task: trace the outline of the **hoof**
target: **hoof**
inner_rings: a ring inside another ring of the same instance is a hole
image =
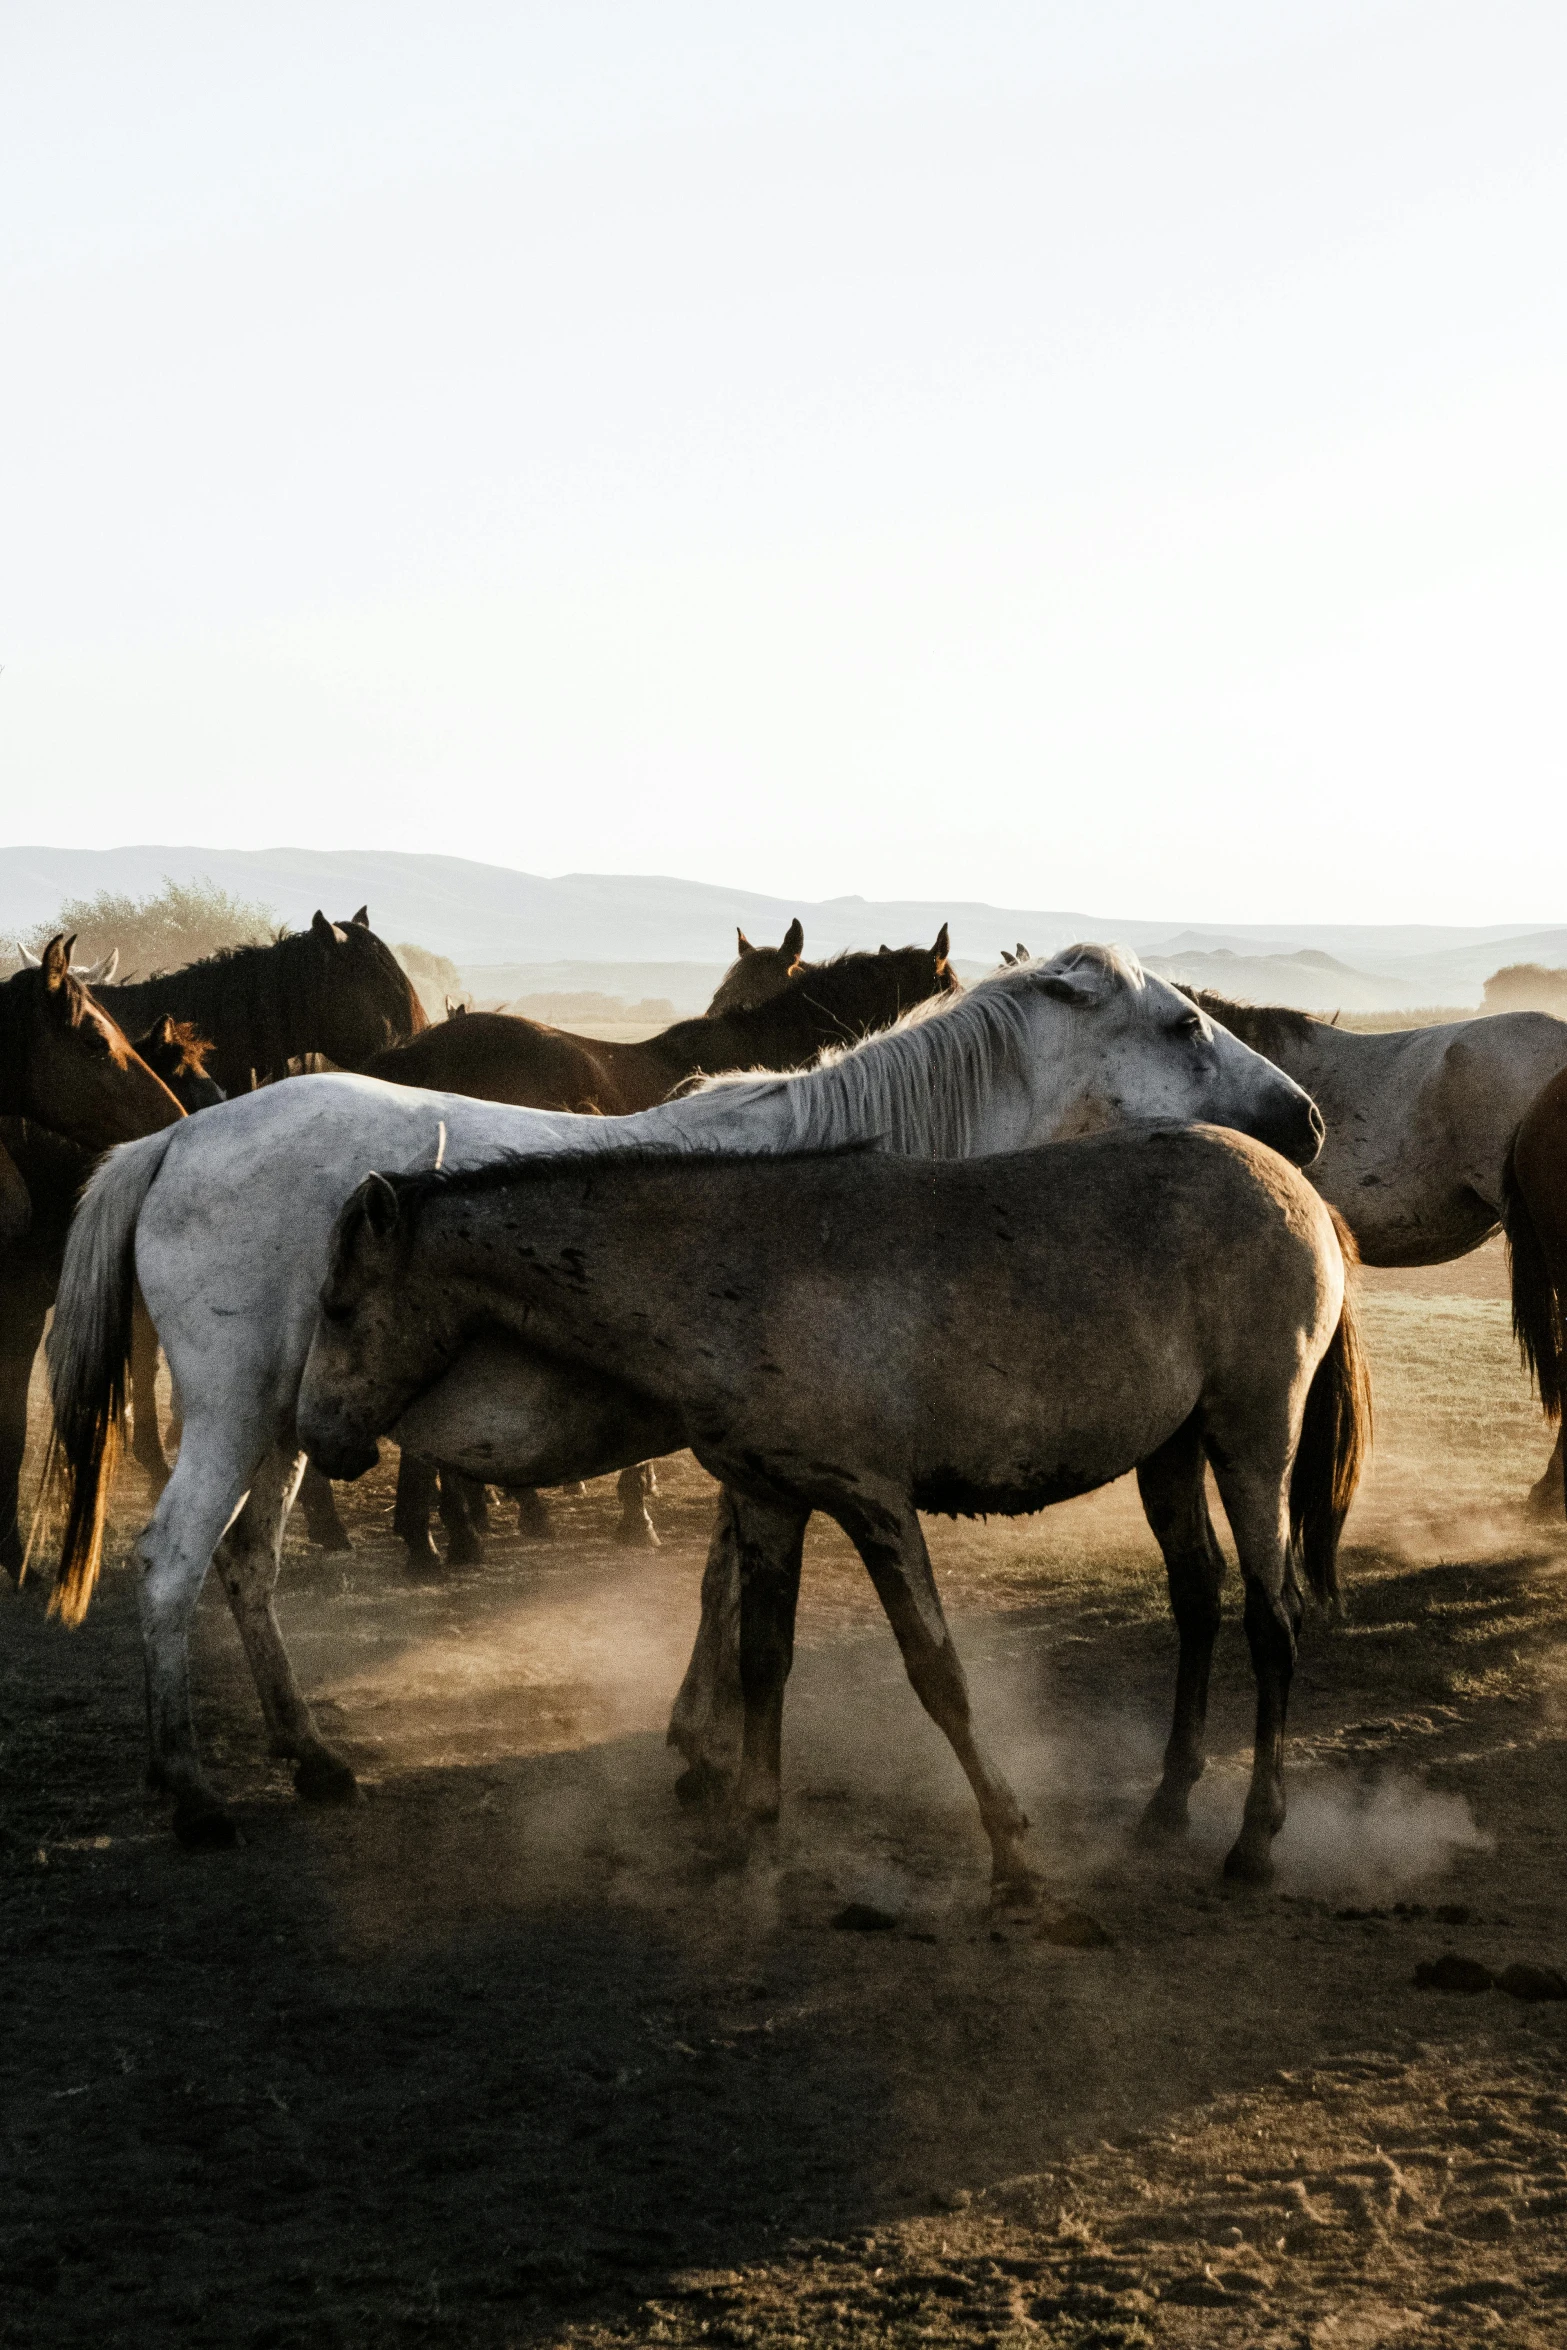
[[[349,1554],[352,1550],[352,1542],[345,1528],[340,1523],[320,1531],[307,1527],[308,1538],[314,1547],[329,1555]]]
[[[233,1850],[241,1844],[238,1826],[220,1806],[213,1804],[184,1805],[176,1807],[173,1823],[175,1837],[184,1849],[199,1851]]]
[[[614,1539],[619,1546],[650,1550],[656,1550],[662,1547],[660,1539],[650,1520],[644,1516],[640,1523],[623,1521],[618,1527]]]
[[[1138,1821],[1134,1833],[1134,1843],[1144,1847],[1157,1847],[1183,1841],[1189,1836],[1190,1822],[1185,1796],[1175,1797],[1161,1788],[1149,1801]]]
[[[472,1567],[483,1563],[485,1554],[482,1543],[474,1533],[466,1531],[460,1535],[453,1537],[448,1543],[447,1564],[453,1567]]]
[[[422,1541],[405,1538],[406,1566],[410,1573],[420,1577],[442,1572],[443,1563],[432,1539],[426,1534]]]
[[[1270,1853],[1249,1846],[1243,1837],[1229,1852],[1223,1865],[1223,1876],[1227,1882],[1260,1886],[1268,1884],[1274,1876],[1274,1866]]]
[[[1009,1863],[1004,1873],[993,1874],[990,1895],[991,1908],[1013,1911],[1030,1911],[1037,1907],[1043,1893],[1043,1881],[1037,1873],[1017,1863]]]
[[[517,1514],[517,1534],[522,1540],[543,1542],[553,1540],[553,1528],[549,1509],[536,1494],[519,1500]]]
[[[720,1771],[709,1762],[700,1759],[692,1762],[677,1778],[674,1791],[678,1801],[686,1808],[716,1810],[727,1805],[729,1791],[728,1782]]]
[[[315,1755],[302,1760],[293,1773],[294,1787],[303,1801],[320,1805],[348,1806],[361,1799],[356,1775],[344,1761],[325,1755]]]

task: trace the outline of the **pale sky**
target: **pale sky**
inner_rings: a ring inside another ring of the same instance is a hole
[[[9,0],[0,17],[0,840],[437,849],[538,871],[666,872],[788,895],[953,896],[1199,920],[1560,921],[1567,906],[1567,9],[1493,1],[905,1],[555,0],[549,6],[342,0]]]

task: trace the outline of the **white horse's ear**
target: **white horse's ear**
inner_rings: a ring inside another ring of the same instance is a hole
[[[1090,962],[1067,961],[1033,966],[1035,986],[1054,999],[1079,1008],[1084,1008],[1102,1001],[1107,991],[1102,973]]]
[[[1028,963],[1031,959],[1029,952],[1023,942],[1016,942],[1015,957],[1016,963],[1020,965]]]
[[[22,969],[35,969],[41,967],[43,958],[32,953],[23,942],[18,941],[17,945]]]
[[[1017,968],[1018,960],[1016,955],[1004,948],[1001,952],[1001,962],[1003,966],[1010,968]]]
[[[121,951],[116,947],[96,964],[78,967],[75,974],[89,988],[105,986],[111,983],[117,970]]]
[[[396,1229],[400,1216],[400,1203],[394,1186],[380,1173],[372,1173],[364,1179],[357,1196],[364,1222],[375,1238],[384,1240]]]

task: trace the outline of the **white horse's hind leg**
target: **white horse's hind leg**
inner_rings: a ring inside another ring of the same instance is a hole
[[[203,1445],[192,1430],[153,1517],[134,1547],[142,1576],[139,1595],[148,1704],[149,1784],[175,1796],[174,1832],[187,1845],[220,1847],[234,1844],[238,1832],[201,1772],[190,1702],[188,1640],[191,1617],[215,1549],[247,1489],[255,1462],[238,1457],[232,1446]]]
[[[303,1799],[319,1802],[352,1802],[358,1791],[352,1768],[320,1737],[307,1704],[297,1686],[272,1606],[285,1524],[304,1466],[304,1454],[273,1448],[258,1467],[244,1505],[218,1547],[216,1563],[247,1656],[268,1729],[271,1753],[295,1760],[294,1785]]]

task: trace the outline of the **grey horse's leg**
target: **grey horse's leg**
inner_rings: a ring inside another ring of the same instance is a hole
[[[430,1531],[430,1518],[437,1501],[438,1474],[434,1461],[405,1449],[400,1454],[393,1513],[393,1535],[404,1542],[410,1568],[429,1570],[442,1564]]]
[[[739,1653],[740,1623],[740,1564],[734,1500],[728,1488],[721,1488],[701,1586],[701,1620],[686,1672],[673,1706],[667,1739],[684,1756],[687,1766],[675,1784],[680,1800],[695,1803],[714,1801],[725,1792],[739,1760],[743,1714]]]
[[[484,1554],[481,1530],[484,1520],[486,1496],[482,1482],[457,1471],[442,1467],[438,1475],[439,1512],[447,1538],[447,1563],[451,1566],[470,1566],[482,1563]]]
[[[1226,1565],[1209,1517],[1205,1487],[1205,1458],[1195,1417],[1136,1470],[1144,1511],[1164,1555],[1171,1607],[1180,1639],[1174,1712],[1160,1785],[1143,1814],[1139,1832],[1148,1840],[1187,1833],[1189,1792],[1204,1770],[1204,1738],[1212,1654],[1222,1614],[1220,1594]]]
[[[287,1515],[304,1456],[274,1448],[258,1468],[244,1506],[217,1548],[216,1564],[244,1646],[268,1730],[271,1753],[295,1761],[294,1784],[300,1795],[311,1802],[352,1801],[357,1785],[351,1766],[321,1738],[297,1685],[272,1606]]]
[[[833,1505],[833,1513],[861,1554],[897,1639],[911,1684],[927,1712],[945,1734],[973,1790],[991,1848],[993,1890],[997,1895],[1031,1896],[1037,1882],[1023,1850],[1028,1822],[1007,1782],[985,1752],[974,1732],[966,1679],[948,1630],[917,1515],[904,1497],[890,1491],[878,1497],[861,1490]]]
[[[661,1547],[659,1538],[646,1505],[647,1496],[658,1491],[652,1463],[643,1463],[628,1467],[619,1473],[617,1485],[621,1516],[614,1540],[625,1546],[654,1549]]]
[[[532,1541],[549,1541],[553,1539],[553,1525],[548,1506],[538,1488],[523,1486],[511,1486],[506,1489],[517,1505],[517,1532],[520,1539]]]
[[[156,1387],[159,1352],[158,1339],[150,1317],[138,1293],[133,1308],[130,1365],[132,1412],[132,1456],[148,1477],[155,1496],[161,1495],[170,1477],[159,1426]]]
[[[740,1575],[740,1673],[744,1703],[743,1751],[736,1801],[741,1814],[754,1821],[771,1822],[778,1818],[781,1794],[781,1741],[784,1694],[793,1656],[795,1620],[808,1509],[737,1499],[733,1507]]]
[[[1224,1863],[1225,1876],[1253,1883],[1266,1883],[1272,1876],[1271,1846],[1286,1816],[1283,1770],[1284,1734],[1303,1601],[1292,1563],[1288,1516],[1288,1487],[1291,1453],[1288,1444],[1252,1448],[1250,1460],[1226,1443],[1215,1462],[1215,1475],[1236,1544],[1245,1585],[1245,1626],[1258,1690],[1253,1769],[1241,1832]]]
[[[299,1487],[298,1499],[304,1511],[308,1535],[311,1542],[328,1553],[344,1553],[352,1550],[351,1540],[338,1511],[330,1480],[308,1460]]]

